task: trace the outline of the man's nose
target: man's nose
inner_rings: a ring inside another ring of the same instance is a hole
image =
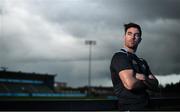
[[[134,34],[132,34],[132,39],[136,39],[136,35]]]

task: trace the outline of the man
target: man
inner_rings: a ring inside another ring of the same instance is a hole
[[[134,23],[124,24],[125,32],[123,39],[124,37],[124,48],[120,50],[120,52],[115,53],[111,61],[110,69],[111,71],[111,76],[114,88],[115,93],[117,96],[119,101],[118,106],[120,110],[138,110],[147,109],[149,98],[148,94],[146,90],[156,91],[158,87],[158,81],[155,77],[151,72],[147,63],[144,59],[137,57],[135,53],[139,44],[141,41],[141,34],[142,36],[141,28],[140,26]]]

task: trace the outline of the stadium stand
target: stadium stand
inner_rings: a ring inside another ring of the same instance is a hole
[[[51,74],[52,75],[46,74],[29,73],[19,72],[15,72],[3,70],[4,71],[0,71],[0,96],[20,96],[18,95],[26,96],[31,95],[35,93],[43,93],[47,94],[50,93],[54,93],[54,81],[55,75]]]

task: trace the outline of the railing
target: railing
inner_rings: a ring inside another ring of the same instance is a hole
[[[9,111],[14,110],[18,111],[22,110],[35,111],[33,110],[40,111],[45,110],[50,111],[67,110],[65,111],[78,110],[85,110],[94,111],[92,110],[101,111],[118,110],[117,105],[117,100],[97,100],[89,99],[71,100],[58,100],[54,99],[50,100],[29,100],[14,100],[8,99],[10,100],[0,100],[0,110],[3,111]],[[148,110],[180,110],[180,98],[152,98],[150,101],[150,107],[152,107]]]

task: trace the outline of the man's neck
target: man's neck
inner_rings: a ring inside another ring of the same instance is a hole
[[[136,51],[137,50],[129,48],[125,46],[124,47],[124,48],[126,51],[134,54]]]

